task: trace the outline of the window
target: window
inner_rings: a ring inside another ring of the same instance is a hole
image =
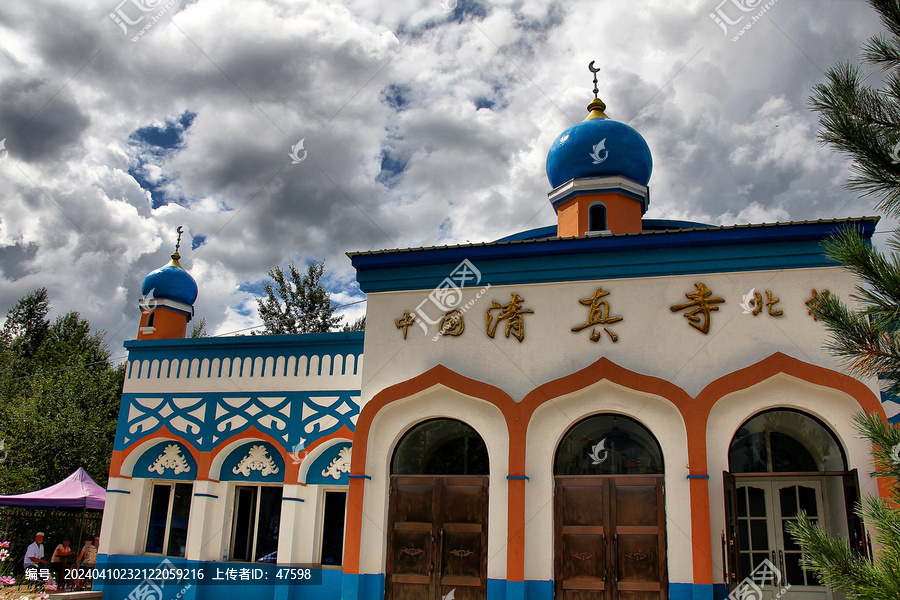
[[[589,207],[589,231],[607,231],[607,213],[606,206],[601,203],[595,203]]]
[[[479,434],[471,427],[463,422],[451,419],[433,419],[419,424],[404,436],[398,444],[393,457],[391,475],[489,475],[488,453],[484,442]]]
[[[586,418],[571,428],[558,447],[555,464],[555,475],[569,476],[575,475],[663,474],[663,461],[660,446],[652,434],[640,423],[624,415],[603,414]]]
[[[158,554],[175,557],[184,557],[186,542],[192,492],[192,483],[165,483],[152,485],[152,489],[147,537],[145,549],[145,553]]]
[[[338,491],[326,491],[324,497],[322,546],[321,547],[321,565],[338,566],[342,565],[342,560],[346,498],[346,492]]]
[[[235,490],[235,503],[233,523],[231,560],[253,562],[275,562],[277,549],[283,488],[270,486],[237,486]]]
[[[736,432],[729,450],[729,465],[731,473],[760,473],[844,471],[846,463],[842,449],[831,431],[815,418],[795,410],[777,409],[762,412],[745,422]]]

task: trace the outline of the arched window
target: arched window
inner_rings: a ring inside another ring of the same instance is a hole
[[[660,447],[654,436],[640,423],[624,415],[604,414],[586,418],[571,428],[566,434],[558,447],[554,471],[554,475],[607,475],[630,474],[663,474],[663,461]]]
[[[489,463],[487,449],[481,436],[470,426],[460,421],[451,419],[435,419],[421,423],[408,432],[397,445],[391,464],[391,475],[489,475]]]
[[[590,206],[589,211],[589,231],[603,231],[607,230],[607,213],[606,206],[601,203],[595,203]]]
[[[736,432],[729,449],[729,471],[735,473],[821,472],[826,471],[845,471],[846,461],[843,451],[832,432],[815,418],[797,411],[785,409],[777,409],[763,412],[746,421]]]

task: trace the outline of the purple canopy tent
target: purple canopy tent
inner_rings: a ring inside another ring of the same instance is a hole
[[[17,495],[0,496],[0,505],[36,508],[76,508],[102,510],[105,504],[106,490],[95,483],[83,468],[79,467],[76,471],[60,482],[42,489]]]

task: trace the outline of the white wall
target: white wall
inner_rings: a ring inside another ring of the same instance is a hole
[[[413,311],[432,290],[370,294],[368,298],[367,325],[361,401],[363,405],[381,390],[441,364],[468,377],[497,386],[518,401],[537,386],[584,368],[603,356],[628,369],[669,381],[694,395],[716,378],[753,364],[777,351],[810,363],[838,370],[841,366],[822,348],[826,335],[824,327],[809,316],[805,304],[814,289],[828,289],[846,298],[853,289],[854,280],[844,269],[836,268],[802,269],[491,287],[465,314],[465,332],[459,337],[442,336],[432,342],[437,326],[430,326],[427,336],[417,324],[409,328],[406,341],[394,323],[407,310]],[[525,341],[504,338],[502,323],[494,340],[485,334],[485,313],[492,300],[508,303],[514,291],[524,298],[523,307],[535,310],[525,317]],[[716,295],[726,300],[713,315],[708,336],[690,327],[682,312],[672,312],[669,306],[690,301],[684,295],[694,291],[694,283],[703,282]],[[589,342],[589,329],[575,334],[570,329],[588,321],[588,308],[577,301],[591,297],[598,286],[612,293],[603,299],[610,303],[610,314],[625,319],[607,327],[620,337],[614,344],[605,333],[598,343]],[[775,308],[785,311],[783,316],[742,314],[741,299],[753,288],[763,294],[768,289],[781,299]],[[462,305],[475,298],[480,288],[465,288]],[[431,305],[431,316],[439,311]],[[876,394],[877,385],[868,383]]]

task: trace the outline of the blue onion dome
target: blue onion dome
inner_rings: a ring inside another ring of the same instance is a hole
[[[647,143],[635,129],[626,124],[611,119],[603,112],[607,106],[596,96],[588,106],[589,114],[585,120],[563,131],[553,143],[546,160],[546,170],[549,181],[554,189],[572,179],[599,177],[621,176],[646,186],[649,181],[652,170],[652,157]]]
[[[172,260],[164,266],[153,271],[144,278],[142,285],[142,294],[146,298],[168,299],[192,306],[198,297],[198,287],[194,279],[182,267],[179,262],[180,256],[177,251],[171,255]]]

